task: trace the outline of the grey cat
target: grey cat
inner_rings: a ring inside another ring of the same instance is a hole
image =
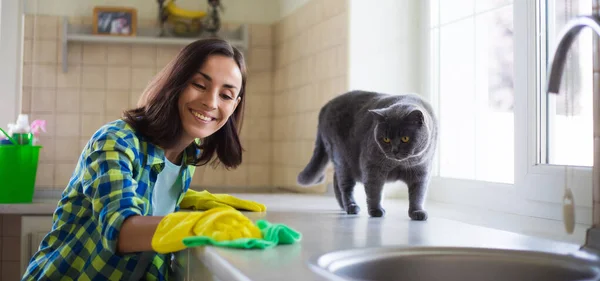
[[[431,174],[432,163],[437,145],[438,127],[437,120],[430,104],[415,94],[397,95],[357,90],[345,93],[334,98],[322,107],[320,111],[315,146],[312,157],[306,167],[299,174],[297,178],[298,185],[307,186],[320,183],[325,179],[324,172],[330,159],[334,164],[334,193],[340,207],[350,214],[356,214],[361,211],[354,199],[353,191],[356,182],[364,183],[369,215],[373,217],[384,217],[385,211],[381,204],[381,194],[384,184],[401,180],[407,184],[409,195],[409,206],[408,215],[413,220],[427,220],[427,213],[424,206]]]

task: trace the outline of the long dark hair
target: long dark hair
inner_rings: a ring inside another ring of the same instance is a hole
[[[205,165],[212,161],[213,167],[221,163],[227,168],[235,168],[241,164],[243,150],[239,137],[242,125],[245,103],[245,89],[247,72],[243,54],[225,40],[212,38],[198,40],[184,47],[176,57],[156,75],[143,92],[136,108],[124,112],[124,120],[151,142],[163,148],[170,148],[177,144],[178,138],[183,132],[178,107],[178,102],[180,95],[187,86],[194,75],[201,67],[210,55],[221,55],[234,59],[240,69],[242,76],[242,85],[238,96],[242,99],[224,126],[212,135],[201,140],[201,144],[192,143],[188,148],[195,156],[193,161],[189,164],[198,166]],[[203,152],[198,156],[194,153],[198,148]],[[213,157],[216,152],[217,157]]]

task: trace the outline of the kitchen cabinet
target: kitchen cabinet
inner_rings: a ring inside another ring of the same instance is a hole
[[[52,229],[52,216],[48,215],[38,215],[34,216],[24,215],[21,218],[21,233],[20,237],[21,241],[20,260],[20,266],[21,274],[25,272],[30,259],[37,250],[43,237]]]

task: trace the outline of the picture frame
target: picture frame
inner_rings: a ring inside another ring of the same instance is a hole
[[[98,6],[93,9],[93,35],[118,36],[136,36],[137,32],[137,11],[135,8],[127,7]]]

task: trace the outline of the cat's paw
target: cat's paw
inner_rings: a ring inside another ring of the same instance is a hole
[[[383,217],[385,214],[385,210],[382,208],[379,208],[375,209],[369,209],[369,215],[372,217]]]
[[[360,211],[360,207],[355,203],[350,203],[346,208],[347,215],[348,214],[358,214]]]
[[[427,212],[424,210],[415,210],[409,212],[409,217],[413,220],[423,221],[427,220],[428,216]]]

